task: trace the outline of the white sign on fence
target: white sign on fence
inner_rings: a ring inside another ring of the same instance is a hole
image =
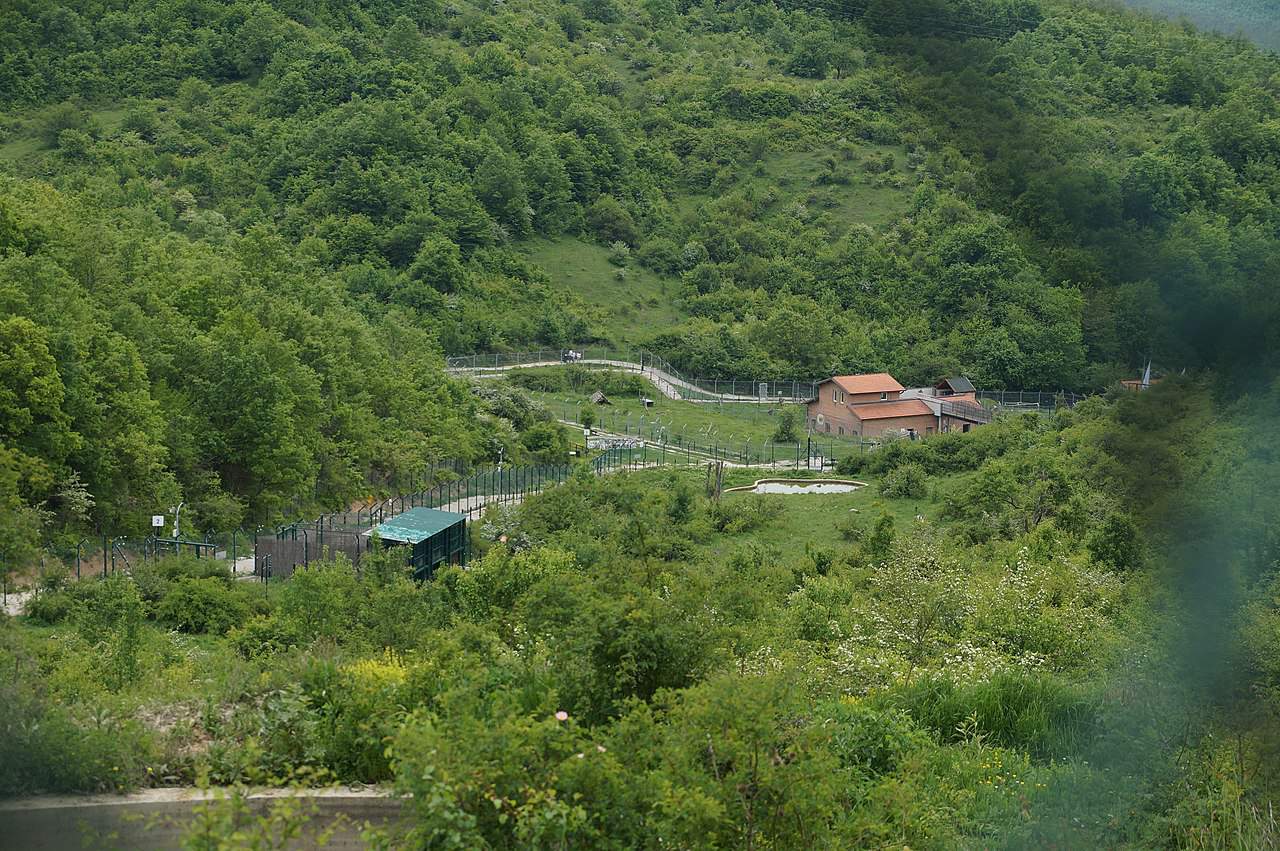
[[[165,515],[152,515],[151,522],[152,527],[157,528],[162,528],[165,524]]]

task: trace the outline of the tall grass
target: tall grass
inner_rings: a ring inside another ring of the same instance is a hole
[[[959,741],[973,730],[1000,746],[1025,750],[1041,759],[1075,752],[1091,735],[1098,724],[1098,707],[1095,699],[1083,688],[1066,684],[1046,674],[1013,669],[996,672],[986,681],[960,684],[945,676],[933,675],[922,677],[899,689],[889,699],[890,703],[903,709],[922,726],[933,731],[944,741]]]

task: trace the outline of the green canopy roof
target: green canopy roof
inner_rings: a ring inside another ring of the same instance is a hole
[[[466,515],[427,508],[414,508],[387,520],[365,533],[371,535],[376,533],[382,540],[411,544],[416,544],[466,519]]]

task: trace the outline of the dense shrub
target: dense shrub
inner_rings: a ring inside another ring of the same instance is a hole
[[[797,441],[796,424],[798,416],[794,407],[784,407],[779,414],[777,426],[771,440],[776,443],[791,443]]]
[[[0,703],[4,708],[4,717],[0,724],[0,797],[40,793],[124,791],[144,784],[148,776],[147,769],[158,757],[154,740],[136,720],[113,713],[103,713],[94,724],[76,719],[68,706],[43,700],[7,678],[0,686]]]
[[[551,419],[551,414],[545,405],[533,399],[516,387],[492,382],[477,383],[472,386],[472,392],[484,409],[493,415],[507,420],[518,429],[527,429],[538,423],[542,423]]]
[[[816,707],[816,714],[824,719],[824,723],[831,735],[831,747],[843,766],[870,774],[883,774],[894,771],[900,761],[909,751],[927,745],[927,739],[904,714],[873,707],[867,704],[847,699],[843,699]]]
[[[242,594],[222,580],[211,578],[184,578],[177,581],[160,602],[156,609],[156,616],[163,623],[182,632],[224,634],[233,627],[238,626],[248,617],[249,609]]]
[[[1119,512],[1113,512],[1105,518],[1100,526],[1088,537],[1087,544],[1088,551],[1095,561],[1117,570],[1128,570],[1140,568],[1143,559],[1141,534],[1137,525],[1129,515]]]
[[[722,499],[711,503],[708,508],[708,517],[715,530],[731,534],[739,534],[759,529],[767,525],[777,517],[782,510],[778,502],[756,495],[752,495],[745,498],[736,498]]]
[[[280,589],[278,613],[303,640],[324,639],[335,641],[350,640],[358,636],[357,628],[362,594],[359,581],[352,564],[344,555],[329,562],[314,562],[304,569],[298,569]]]
[[[153,606],[165,597],[177,582],[183,579],[199,579],[210,578],[230,582],[231,572],[226,561],[182,555],[167,557],[152,561],[144,561],[131,569],[131,575],[144,601]]]
[[[508,373],[507,380],[518,387],[539,392],[560,393],[568,392],[587,393],[598,390],[608,395],[634,396],[653,388],[641,375],[611,369],[599,370],[576,365],[564,367],[525,369],[516,369]]]
[[[65,590],[36,594],[27,600],[23,610],[24,615],[34,623],[46,625],[54,625],[62,622],[75,612],[75,597],[72,592]]]
[[[904,498],[919,499],[927,496],[927,477],[922,467],[915,463],[907,463],[895,468],[885,475],[879,486],[879,490],[882,495],[893,498]]]
[[[295,628],[292,622],[278,616],[259,615],[249,619],[241,625],[230,630],[228,637],[232,645],[243,658],[248,659],[268,656],[283,652],[300,644],[303,640],[300,631]]]
[[[645,241],[635,255],[641,265],[660,274],[669,275],[675,275],[681,271],[682,257],[681,249],[673,240],[663,237],[656,237]]]
[[[103,678],[109,688],[120,689],[135,681],[139,668],[145,605],[132,578],[124,574],[114,574],[99,581],[76,584],[83,587],[83,594],[79,596],[75,608],[76,627],[82,638],[99,649],[95,662],[101,670]]]

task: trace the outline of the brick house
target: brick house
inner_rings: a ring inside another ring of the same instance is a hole
[[[832,377],[818,385],[816,398],[808,403],[807,427],[815,434],[877,438],[889,433],[914,438],[945,431],[968,431],[974,425],[990,422],[991,415],[976,402],[976,391],[967,379],[945,379],[933,387],[908,390],[887,373]]]

